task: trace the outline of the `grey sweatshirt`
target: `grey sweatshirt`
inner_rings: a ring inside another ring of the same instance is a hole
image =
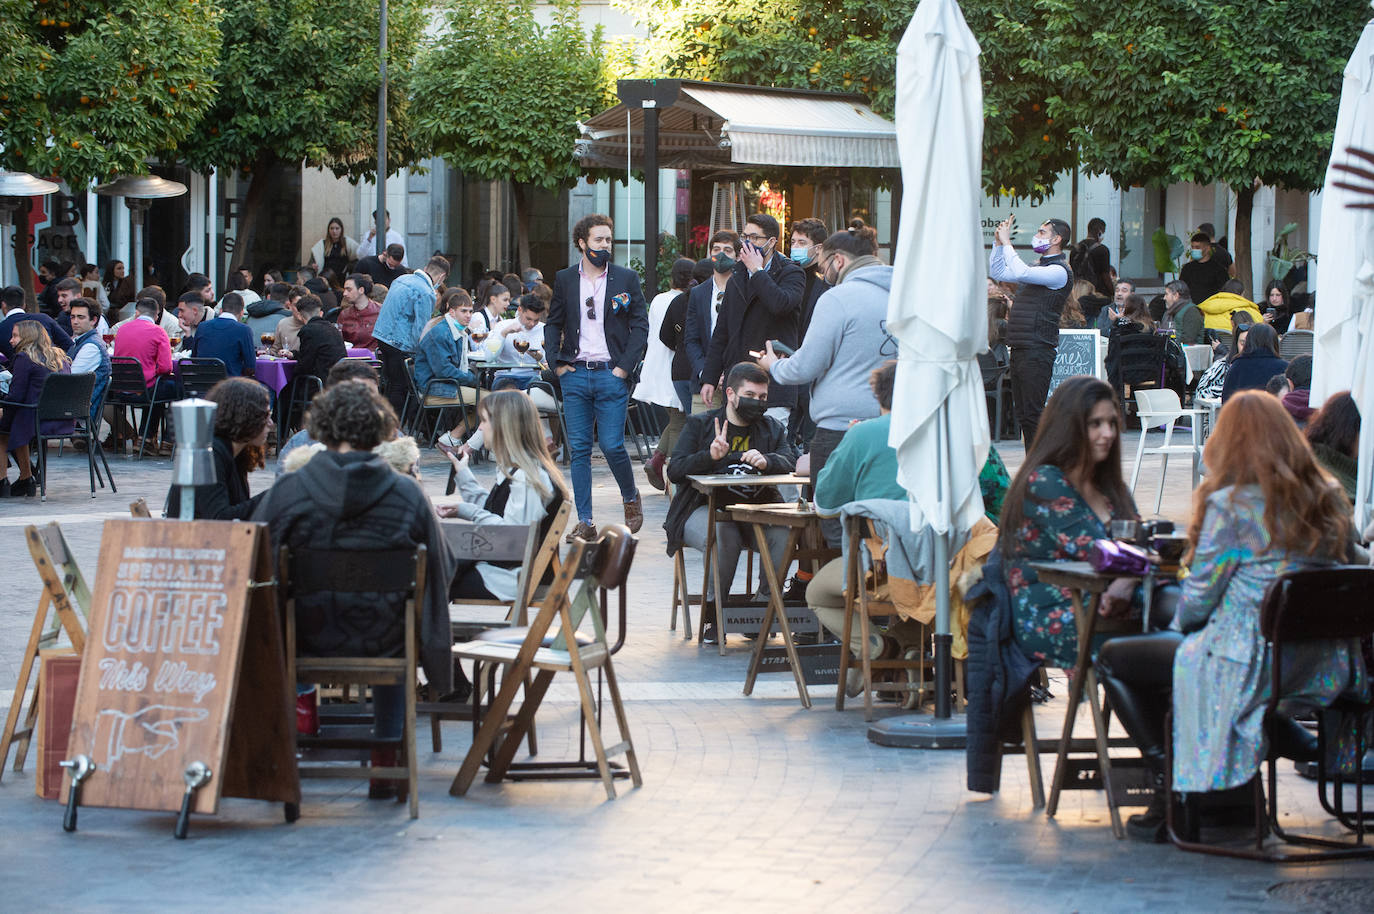
[[[844,431],[852,420],[879,416],[878,404],[868,384],[871,372],[897,356],[897,342],[884,330],[893,268],[875,261],[858,265],[844,274],[840,283],[819,297],[803,343],[793,356],[776,362],[770,373],[779,384],[811,384],[810,416],[819,428]]]

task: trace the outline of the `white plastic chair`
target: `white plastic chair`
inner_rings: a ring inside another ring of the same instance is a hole
[[[1198,485],[1201,448],[1199,432],[1201,426],[1200,419],[1205,410],[1183,409],[1177,394],[1172,389],[1142,390],[1134,392],[1141,429],[1141,434],[1131,478],[1131,491],[1134,496],[1144,455],[1148,453],[1162,455],[1162,466],[1158,484],[1154,513],[1159,514],[1167,473],[1169,455],[1189,455],[1192,460],[1192,486]],[[1186,416],[1191,418],[1191,444],[1172,444],[1172,437],[1177,421]],[[1149,430],[1158,427],[1164,428],[1164,441],[1162,445],[1147,448],[1146,441]]]

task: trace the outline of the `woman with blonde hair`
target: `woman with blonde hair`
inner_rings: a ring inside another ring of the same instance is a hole
[[[1094,286],[1089,282],[1082,280],[1077,280],[1074,284],[1061,312],[1060,323],[1060,329],[1082,329],[1088,325],[1081,302],[1083,298],[1094,294]]]
[[[1222,409],[1203,456],[1209,472],[1196,491],[1188,535],[1187,574],[1171,631],[1110,640],[1101,650],[1096,664],[1112,705],[1155,777],[1156,798],[1147,812],[1130,818],[1127,833],[1142,840],[1163,841],[1167,797],[1163,788],[1167,713],[1172,707],[1173,787],[1184,793],[1219,791],[1244,785],[1256,776],[1272,737],[1281,756],[1309,759],[1315,756],[1315,737],[1288,717],[1278,717],[1266,731],[1265,709],[1270,697],[1272,660],[1259,625],[1259,609],[1267,588],[1282,573],[1344,561],[1351,539],[1350,507],[1342,488],[1323,468],[1279,401],[1261,390],[1238,392]],[[1364,675],[1358,641],[1312,641],[1297,645],[1285,656],[1283,694],[1288,706],[1325,707],[1349,686],[1360,686]]]
[[[541,537],[547,534],[549,526],[569,491],[561,472],[547,450],[537,409],[525,391],[501,390],[484,397],[478,404],[479,430],[495,461],[498,483],[488,492],[471,472],[467,455],[446,451],[455,468],[460,503],[438,506],[439,516],[460,518],[479,524],[539,524]],[[453,598],[514,600],[519,563],[478,562],[460,564],[449,593]]]
[[[329,220],[324,236],[312,246],[308,265],[316,269],[318,275],[322,275],[328,269],[338,276],[347,275],[347,266],[359,258],[358,244],[355,240],[346,236],[343,223],[337,216]]]
[[[12,377],[6,401],[15,404],[37,404],[45,379],[55,371],[66,372],[70,366],[67,356],[53,345],[46,329],[37,320],[21,320],[14,325],[10,341],[13,353],[9,365]],[[30,443],[38,432],[35,406],[5,406],[0,419],[0,496],[33,496],[38,490],[31,471]],[[75,424],[70,421],[58,420],[43,423],[44,435],[70,433]],[[19,478],[11,485],[7,480],[8,457],[12,448],[19,468]]]

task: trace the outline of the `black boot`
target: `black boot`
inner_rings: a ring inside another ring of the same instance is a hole
[[[1152,763],[1155,793],[1146,811],[1129,817],[1125,826],[1127,835],[1134,840],[1156,843],[1163,843],[1167,841],[1167,822],[1166,818],[1168,798],[1162,767]]]

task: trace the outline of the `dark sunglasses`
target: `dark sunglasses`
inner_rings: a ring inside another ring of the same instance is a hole
[[[589,296],[584,303],[587,309],[586,317],[590,320],[596,320],[594,296]]]

